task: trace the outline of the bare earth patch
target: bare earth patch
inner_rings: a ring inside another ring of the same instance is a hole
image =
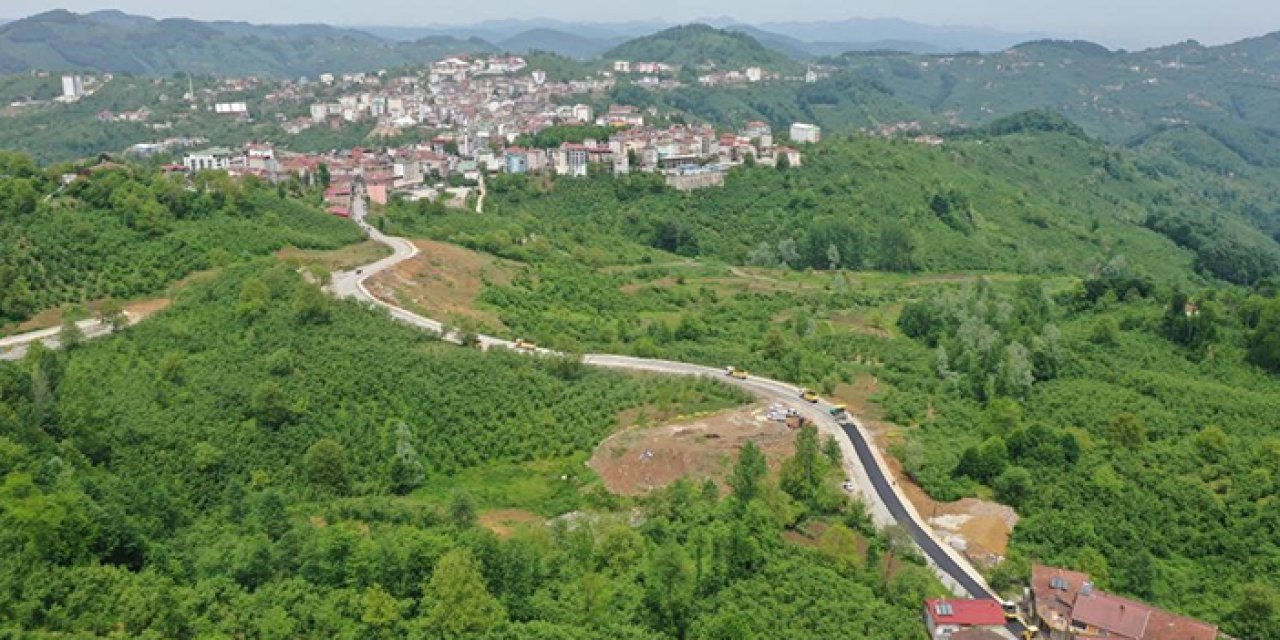
[[[615,494],[635,496],[670,484],[683,477],[696,482],[711,479],[725,489],[724,482],[741,447],[752,440],[762,449],[772,471],[777,471],[783,459],[794,453],[794,433],[782,423],[769,420],[769,406],[755,405],[704,417],[656,427],[626,429],[608,438],[598,446],[588,464],[601,478],[606,488]]]
[[[530,512],[518,509],[501,509],[482,512],[478,517],[478,523],[503,539],[510,538],[521,525],[530,524],[542,524],[545,519]]]
[[[487,283],[507,284],[518,267],[516,263],[485,255],[451,244],[427,240],[415,240],[421,254],[371,278],[368,282],[372,293],[383,300],[399,300],[410,304],[425,315],[452,322],[462,319],[478,322],[496,329],[505,328],[497,316],[488,311],[477,308],[476,300]]]
[[[278,259],[288,262],[295,262],[306,265],[321,265],[332,271],[348,270],[377,260],[390,254],[390,248],[369,239],[362,242],[334,250],[307,250],[290,247],[283,248],[275,254]]]
[[[898,460],[889,453],[890,446],[904,438],[903,429],[898,425],[885,421],[879,406],[869,399],[881,390],[878,379],[870,375],[862,375],[851,385],[842,385],[837,390],[836,396],[848,405],[850,411],[861,420],[873,437],[875,445],[880,449],[898,484],[920,515],[930,523],[943,541],[962,549],[972,561],[990,566],[1002,560],[1006,553],[1010,535],[1018,520],[1016,512],[1010,507],[990,501],[968,498],[953,502],[939,502],[933,499],[904,473]]]

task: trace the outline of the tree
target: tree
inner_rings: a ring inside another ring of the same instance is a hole
[[[331,173],[327,163],[320,163],[317,169],[317,177],[320,187],[327,190],[331,184]]]
[[[849,569],[857,569],[863,566],[865,559],[861,546],[865,544],[856,533],[841,523],[836,523],[824,530],[818,540],[818,549],[824,555],[839,566]]]
[[[303,459],[303,468],[305,476],[313,488],[325,494],[345,495],[349,490],[349,475],[345,449],[333,439],[324,438],[317,441],[308,448]]]
[[[1019,466],[1011,466],[1004,470],[995,480],[993,484],[997,496],[1001,502],[1017,507],[1030,496],[1033,488],[1033,479],[1029,470]]]
[[[781,488],[798,501],[814,506],[822,480],[825,476],[826,468],[821,452],[816,428],[811,425],[804,425],[797,433],[795,441],[796,450],[793,457],[784,462],[781,473]]]
[[[295,289],[292,307],[295,318],[302,324],[321,324],[326,323],[330,320],[329,299],[321,292],[319,288],[305,283],[300,283]]]
[[[459,548],[448,552],[439,560],[424,590],[422,601],[422,621],[429,635],[444,640],[469,637],[487,632],[506,620],[506,612],[503,606],[487,589],[479,565],[467,548]]]
[[[287,424],[294,418],[294,411],[288,402],[284,392],[278,383],[273,380],[267,380],[257,386],[254,391],[250,400],[250,412],[263,426],[278,427]]]
[[[1121,329],[1116,319],[1111,316],[1103,316],[1095,322],[1091,331],[1089,339],[1092,343],[1108,346],[1113,346],[1118,344],[1120,339]]]
[[[653,627],[681,639],[685,638],[693,611],[695,579],[693,563],[684,549],[672,540],[656,548],[650,555],[644,571],[645,603],[654,621]]]
[[[760,495],[760,485],[768,471],[765,457],[754,441],[747,441],[740,450],[738,458],[728,482],[736,499],[744,506]]]
[[[460,490],[453,494],[448,505],[449,520],[457,527],[461,529],[469,528],[475,525],[477,516],[475,503],[469,493]]]
[[[1136,414],[1125,412],[1115,416],[1109,424],[1108,433],[1108,438],[1115,446],[1131,449],[1138,449],[1147,443],[1147,429],[1144,420]]]
[[[879,260],[880,267],[885,270],[899,272],[913,271],[917,268],[916,255],[920,241],[918,235],[901,223],[887,225],[881,230]]]
[[[270,301],[271,295],[270,289],[263,280],[255,277],[246,279],[241,286],[240,293],[236,307],[236,313],[240,316],[246,318],[253,318],[262,314]]]
[[[1026,397],[1035,381],[1031,356],[1027,348],[1017,342],[1013,342],[1005,347],[1004,354],[999,367],[998,388],[1002,394],[1014,397]]]
[[[58,336],[58,342],[61,347],[68,350],[74,349],[80,346],[85,340],[85,335],[75,320],[70,318],[65,318],[62,323]]]
[[[1259,315],[1256,328],[1249,338],[1249,358],[1255,364],[1273,372],[1280,372],[1280,298],[1276,298],[1268,302]]]
[[[373,628],[376,634],[380,637],[394,627],[401,617],[398,604],[395,598],[380,586],[375,584],[365,589],[361,597],[361,622]]]
[[[1228,615],[1228,630],[1238,637],[1253,640],[1280,640],[1280,599],[1272,587],[1263,582],[1250,582],[1240,589],[1237,606]]]
[[[955,470],[955,474],[959,476],[966,476],[988,484],[1003,472],[1008,462],[1008,451],[1004,440],[998,436],[992,436],[976,447],[969,447],[965,449]]]
[[[108,299],[99,304],[98,315],[98,319],[104,324],[110,327],[113,331],[117,331],[127,327],[129,322],[122,305],[116,299]]]
[[[791,166],[789,154],[785,152],[781,152],[777,155],[776,162],[776,168],[781,171],[787,171]]]
[[[387,469],[388,480],[392,491],[398,495],[404,495],[421,485],[425,478],[425,471],[419,454],[413,443],[413,433],[407,424],[403,422],[398,422],[395,428],[393,436],[394,440],[392,456]]]

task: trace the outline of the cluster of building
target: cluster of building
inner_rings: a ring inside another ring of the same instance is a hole
[[[528,148],[511,145],[493,147],[466,136],[438,135],[428,143],[376,151],[357,149],[320,154],[302,154],[279,151],[270,145],[251,144],[241,149],[215,147],[185,153],[178,169],[190,172],[214,170],[275,181],[296,177],[310,181],[324,164],[330,176],[330,198],[335,206],[350,195],[350,181],[360,177],[372,202],[384,204],[397,192],[409,200],[445,198],[446,203],[461,205],[487,174],[542,172],[573,177],[586,176],[593,165],[611,173],[660,172],[672,188],[687,190],[722,185],[727,168],[749,162],[772,166],[785,162],[790,166],[801,166],[802,154],[794,148],[774,144],[771,128],[763,122],[751,122],[739,133],[718,133],[711,125],[680,125],[663,128],[639,126],[618,129],[607,139],[565,143],[553,148]],[[173,139],[172,144],[134,145],[135,153],[148,155],[191,143],[188,139]],[[628,107],[614,107],[597,122],[640,117],[637,111]],[[449,176],[460,176],[464,185],[447,186]],[[818,131],[800,128],[817,141]]]
[[[535,69],[523,74],[528,65],[522,57],[506,56],[482,58],[451,57],[433,63],[421,75],[384,78],[355,74],[343,79],[350,92],[333,95],[309,105],[309,125],[341,126],[345,122],[377,121],[379,132],[390,134],[405,128],[424,127],[454,131],[480,138],[513,138],[565,121],[591,122],[591,113],[583,114],[572,106],[559,105],[561,97],[604,92],[613,86],[612,80],[604,78],[550,83],[544,71]]]
[[[1029,587],[1025,590],[1022,602],[1002,604],[992,599],[931,599],[925,601],[923,616],[932,640],[1008,640],[1016,637],[1007,626],[1012,621],[1025,628],[1024,636],[1054,640],[1216,640],[1222,636],[1214,625],[1096,589],[1089,574],[1034,564]]]

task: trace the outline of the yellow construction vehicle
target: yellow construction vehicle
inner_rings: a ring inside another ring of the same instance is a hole
[[[828,410],[829,414],[833,417],[839,418],[844,416],[847,412],[847,408],[845,404],[835,404]]]
[[[818,403],[820,399],[819,395],[815,391],[808,389],[802,389],[799,396],[804,401],[812,403]]]
[[[529,351],[536,350],[537,346],[535,342],[525,340],[521,338],[516,340],[514,344],[515,348],[521,350],[525,350]]]
[[[1034,626],[1029,626],[1025,628],[1023,635],[1023,640],[1032,640],[1039,637],[1039,631],[1038,627]]]
[[[725,374],[736,379],[747,379],[749,375],[748,371],[734,366],[727,366]]]

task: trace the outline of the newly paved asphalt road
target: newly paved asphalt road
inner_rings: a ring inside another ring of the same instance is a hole
[[[601,367],[679,375],[713,376],[746,389],[766,401],[788,403],[828,433],[844,435],[842,448],[846,453],[846,471],[878,524],[898,523],[904,527],[933,567],[955,592],[977,598],[995,598],[994,594],[971,565],[957,551],[938,541],[893,482],[885,464],[870,442],[867,433],[851,418],[835,419],[828,413],[831,407],[828,403],[811,404],[798,401],[799,389],[787,383],[753,376],[740,380],[725,376],[721,369],[687,363],[593,353],[584,357],[584,363]],[[354,299],[386,308],[393,318],[438,333],[444,329],[442,324],[376,298],[364,286],[367,279],[417,255],[418,248],[407,239],[386,235],[364,222],[366,207],[363,197],[353,201],[353,217],[372,239],[391,247],[393,254],[356,270],[335,273],[328,290],[337,297]],[[35,340],[56,343],[55,329],[0,340],[7,347],[1,357],[16,358]],[[512,341],[480,335],[481,348],[501,347],[514,348]],[[82,325],[87,337],[105,335],[110,329],[86,320]],[[1020,638],[1023,630],[1022,625],[1013,622],[1007,628]],[[549,355],[554,352],[538,348],[534,353]],[[457,335],[443,335],[443,339],[457,341]]]
[[[839,421],[829,414],[830,405],[823,403],[815,405],[798,401],[799,389],[787,383],[753,376],[743,380],[726,377],[721,369],[687,363],[604,354],[584,355],[584,363],[602,367],[678,375],[714,376],[747,389],[757,396],[771,402],[787,402],[828,433],[844,435],[842,448],[847,452],[851,449],[857,458],[847,460],[846,470],[878,524],[898,523],[902,525],[939,575],[955,593],[977,598],[995,598],[994,594],[976,570],[954,549],[939,542],[891,479],[886,466],[872,446],[866,433],[850,417]],[[357,197],[352,207],[353,217],[373,239],[392,248],[392,255],[353,271],[334,274],[330,290],[339,297],[349,297],[386,308],[395,319],[440,333],[444,327],[438,321],[423,317],[377,298],[369,292],[364,283],[369,278],[417,255],[418,249],[407,239],[385,235],[364,221],[366,210],[363,198]],[[514,348],[513,342],[489,336],[479,336],[480,346],[486,349],[497,346]],[[444,335],[443,339],[457,341],[457,335]],[[536,349],[537,354],[554,354],[546,349]]]

